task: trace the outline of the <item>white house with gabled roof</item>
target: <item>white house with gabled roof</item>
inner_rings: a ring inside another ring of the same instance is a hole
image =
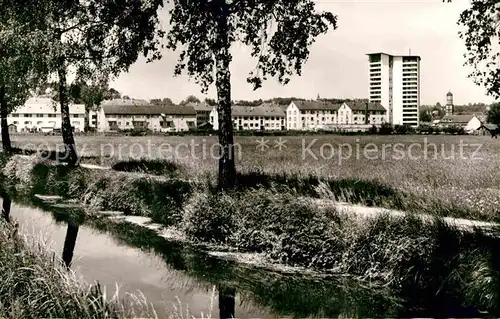
[[[186,131],[196,128],[196,111],[192,106],[186,105],[181,106],[177,105],[161,105],[149,104],[149,102],[134,104],[132,99],[127,103],[106,101],[100,106],[98,111],[90,112],[90,118],[95,120],[97,131],[103,132],[110,131],[143,130],[149,130],[155,132],[173,132]]]
[[[7,116],[7,122],[12,131],[21,132],[51,132],[57,129],[61,129],[62,123],[60,106],[59,102],[55,101],[50,97],[43,97],[33,97],[28,99],[25,104],[15,109],[12,113]],[[85,106],[82,104],[71,104],[70,102],[69,108],[71,125],[74,132],[84,132],[85,128]]]

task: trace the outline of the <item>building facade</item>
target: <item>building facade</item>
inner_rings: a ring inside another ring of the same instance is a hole
[[[395,56],[384,53],[372,53],[367,55],[369,56],[369,96],[370,102],[378,103],[384,106],[387,110],[386,121],[394,125],[409,125],[415,127],[419,126],[420,86],[420,57],[412,55],[404,56]]]
[[[205,102],[200,102],[202,103],[191,103],[187,104],[189,105],[195,109],[196,113],[196,118],[197,126],[199,126],[205,123],[209,123],[210,121],[210,114],[213,108],[214,107],[210,106]]]
[[[275,104],[269,104],[265,103],[258,106],[248,106],[236,105],[232,106],[232,112],[233,128],[236,130],[270,130],[277,131],[286,129],[285,113],[281,107]],[[210,113],[210,124],[212,124],[214,130],[219,130],[219,125],[217,108],[213,107]]]
[[[338,125],[372,125],[379,126],[386,122],[387,110],[380,103],[358,102],[346,102],[342,104],[339,110]]]
[[[42,132],[47,133],[61,129],[62,120],[61,117],[60,104],[49,97],[35,97],[28,99],[24,105],[19,107],[7,116],[7,121],[10,131],[19,133],[28,132]],[[70,121],[74,132],[84,132],[85,128],[85,116],[86,118],[85,107],[83,104],[69,104],[70,117]]]
[[[112,131],[143,130],[149,130],[153,132],[173,132],[186,131],[196,128],[196,112],[192,106],[139,104],[135,105],[131,104],[113,104],[111,100],[100,106],[98,111],[92,111],[88,113],[92,121],[95,117],[97,131],[103,132]]]
[[[318,101],[292,101],[286,110],[287,126],[287,130],[314,130],[327,129],[337,124],[338,111],[341,105],[328,102]]]

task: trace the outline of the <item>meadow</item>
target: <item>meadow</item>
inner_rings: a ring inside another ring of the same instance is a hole
[[[374,202],[369,188],[379,188],[388,188],[396,192],[405,194],[403,202],[396,204],[390,203],[394,198],[384,198],[374,201],[376,205],[413,211],[431,213],[437,205],[451,206],[453,211],[471,210],[470,217],[487,220],[495,219],[500,210],[500,141],[484,136],[430,135],[350,136],[324,135],[320,136],[251,137],[236,137],[235,154],[238,172],[243,175],[274,176],[284,176],[302,180],[320,179],[325,180],[345,180],[351,184],[358,183],[358,188],[365,188],[366,198],[350,194],[350,189],[342,189],[334,194],[337,200]],[[82,161],[106,166],[133,160],[137,162],[160,162],[178,164],[184,176],[191,180],[215,179],[217,170],[217,140],[216,136],[200,137],[184,136],[180,137],[160,136],[131,137],[93,136],[77,136],[76,141]],[[56,136],[34,136],[20,135],[12,137],[15,147],[34,149],[62,149],[61,138]],[[137,171],[148,172],[150,165],[138,165]],[[156,168],[156,172],[163,170]]]

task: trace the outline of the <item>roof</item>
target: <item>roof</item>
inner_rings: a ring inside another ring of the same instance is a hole
[[[382,54],[391,56],[393,55],[383,52],[376,52],[372,53],[368,53],[365,55],[371,55]]]
[[[258,106],[244,106],[238,105],[232,106],[232,116],[254,116],[271,117],[275,116],[280,117],[285,117],[285,112],[282,108],[275,104],[268,103],[264,103]]]
[[[396,55],[390,54],[383,52],[376,52],[372,53],[367,53],[366,55],[370,56],[373,55],[381,54],[390,56],[395,57],[400,57],[415,58],[419,58],[417,59],[421,60],[421,57],[417,55]]]
[[[105,100],[100,104],[103,105],[149,105],[150,103],[148,101],[140,99],[128,99],[118,98],[120,99]]]
[[[498,128],[499,128],[499,126],[495,124],[486,123],[488,124],[483,124],[482,127],[484,127],[490,130],[494,130]]]
[[[295,100],[291,102],[296,105],[299,110],[338,110],[341,106],[341,104],[335,104],[330,102],[316,101],[295,101]]]
[[[60,104],[56,101],[51,98],[47,97],[32,97],[27,100],[24,105],[18,107],[13,113],[20,114],[60,114]],[[71,114],[85,114],[85,106],[82,104],[73,104],[69,103],[69,110]]]
[[[447,96],[453,96],[453,95],[450,91],[449,93],[448,91]]]
[[[142,105],[121,104],[113,105],[109,104],[102,106],[105,114],[133,115],[159,115],[163,114],[176,115],[195,115],[196,112],[192,106],[186,105],[182,106],[174,105],[156,105],[152,104]]]
[[[205,102],[197,103],[192,103],[192,102],[185,105],[192,107],[197,111],[210,111],[214,108],[213,107],[209,105]]]
[[[365,111],[366,109],[366,102],[356,101],[350,101],[344,103],[347,104],[351,110],[361,111]],[[386,111],[385,107],[384,107],[379,103],[374,103],[372,102],[368,104],[368,110],[373,111]]]
[[[441,120],[441,122],[463,123],[467,123],[473,118],[477,116],[473,115],[445,115]]]

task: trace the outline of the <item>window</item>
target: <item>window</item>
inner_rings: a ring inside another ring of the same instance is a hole
[[[33,114],[25,114],[25,117],[32,117]]]
[[[13,117],[19,117],[19,114],[17,114],[13,113],[12,116]]]
[[[39,114],[35,115],[38,117],[42,117],[43,119],[44,115],[45,114]]]
[[[48,117],[52,118],[56,117],[56,114],[48,114]]]
[[[17,125],[18,123],[18,121],[14,121],[13,124]]]

